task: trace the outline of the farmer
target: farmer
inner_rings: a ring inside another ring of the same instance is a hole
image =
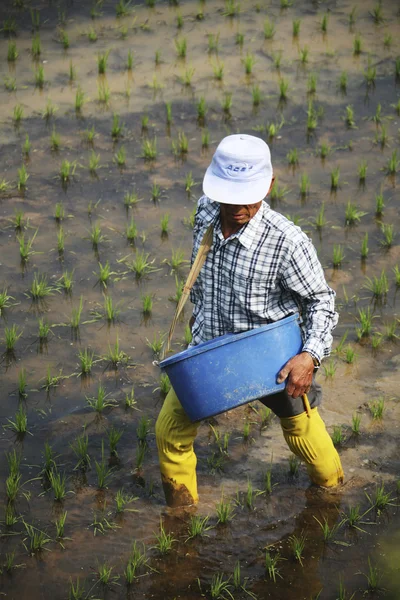
[[[311,482],[319,486],[332,487],[343,481],[343,473],[340,459],[316,407],[321,403],[321,389],[312,376],[323,358],[329,355],[332,342],[331,330],[336,326],[338,316],[334,309],[335,292],[326,284],[322,268],[310,239],[288,219],[271,209],[264,200],[274,183],[270,152],[266,143],[255,136],[238,134],[228,136],[221,141],[206,172],[203,182],[204,195],[199,200],[195,219],[194,232],[193,261],[209,224],[214,224],[213,241],[205,263],[191,292],[191,298],[194,308],[190,323],[192,331],[192,346],[230,332],[241,332],[279,320],[299,311],[302,317],[303,351],[290,359],[278,374],[278,384],[286,380],[285,391],[258,399],[278,416],[286,442],[293,453],[305,462]],[[198,501],[196,473],[196,457],[193,447],[199,424],[190,422],[172,388],[166,398],[156,424],[156,434],[162,481],[168,506],[190,505]],[[311,408],[310,417],[305,411],[302,396],[307,393]]]

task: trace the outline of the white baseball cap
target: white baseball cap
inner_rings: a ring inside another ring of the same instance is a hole
[[[273,175],[270,150],[267,144],[259,138],[245,134],[236,134],[225,137],[219,144],[203,179],[203,190],[205,195],[212,200],[222,203],[243,205],[256,203],[265,198],[269,190]]]

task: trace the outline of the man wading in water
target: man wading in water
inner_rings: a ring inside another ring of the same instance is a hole
[[[206,172],[203,183],[204,196],[200,198],[195,218],[193,260],[208,227],[213,222],[213,242],[205,263],[191,292],[191,300],[194,305],[191,321],[193,345],[233,332],[241,332],[279,320],[299,311],[302,317],[303,351],[289,360],[278,375],[278,384],[287,379],[285,391],[258,399],[279,417],[284,437],[291,451],[305,462],[311,481],[318,486],[332,487],[343,481],[343,472],[339,456],[318,412],[322,395],[320,386],[315,382],[313,375],[323,358],[329,355],[332,342],[331,330],[336,326],[338,316],[334,309],[335,292],[326,284],[322,268],[310,239],[293,223],[270,208],[264,199],[270,191],[274,182],[269,146],[265,142],[253,136],[240,134],[227,136],[221,141]],[[196,457],[193,447],[199,424],[190,422],[172,388],[166,398],[156,424],[156,435],[163,487],[169,507],[197,503]],[[301,395],[308,393],[312,417],[306,416]]]

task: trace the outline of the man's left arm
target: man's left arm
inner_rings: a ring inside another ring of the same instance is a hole
[[[288,378],[286,389],[288,393],[294,397],[300,396],[308,391],[311,384],[314,367],[314,362],[320,363],[323,357],[329,356],[333,339],[331,333],[337,322],[338,316],[334,308],[335,292],[327,285],[323,271],[311,241],[306,238],[301,243],[296,245],[289,262],[282,276],[281,284],[296,295],[301,305],[306,334],[302,352],[288,361],[279,374],[278,383]]]

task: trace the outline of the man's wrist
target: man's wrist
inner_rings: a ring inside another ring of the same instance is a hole
[[[312,360],[314,365],[314,369],[317,370],[320,366],[321,364],[318,358],[312,354],[308,351],[303,351],[306,353],[310,356]]]

